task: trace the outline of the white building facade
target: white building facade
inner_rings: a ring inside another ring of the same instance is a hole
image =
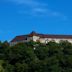
[[[72,35],[53,35],[45,34],[41,34],[34,32],[29,33],[31,34],[17,36],[13,39],[10,43],[11,46],[16,44],[19,43],[24,42],[28,42],[32,40],[32,41],[37,42],[44,43],[48,43],[50,41],[54,41],[58,43],[62,40],[65,41],[67,40],[68,42],[72,43]]]

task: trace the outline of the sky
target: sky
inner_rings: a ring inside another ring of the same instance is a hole
[[[19,35],[27,34],[33,31],[35,31],[39,33],[48,34],[61,34],[72,35],[72,0],[0,0],[0,40],[3,41],[7,40],[9,41],[16,36]]]

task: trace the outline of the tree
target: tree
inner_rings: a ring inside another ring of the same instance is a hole
[[[41,60],[46,59],[44,58],[48,57],[48,53],[49,49],[47,46],[39,44],[41,45],[37,46],[35,50],[34,51],[37,57]]]
[[[5,69],[5,72],[15,72],[15,70],[14,65],[8,64],[7,63],[4,69]]]
[[[2,60],[0,60],[0,72],[5,72],[5,71],[2,65],[3,65],[4,61]]]
[[[1,48],[0,49],[0,72],[72,72],[72,44],[67,41],[60,41],[60,43],[57,43],[53,41],[49,41],[51,42],[48,42],[48,44],[43,44],[34,42],[33,44],[33,42],[25,43],[21,43],[17,44],[14,46],[9,46],[6,42],[4,43],[0,43]],[[36,47],[35,48],[35,49],[32,48]]]
[[[15,64],[16,72],[29,72],[28,64],[24,63],[17,63]]]

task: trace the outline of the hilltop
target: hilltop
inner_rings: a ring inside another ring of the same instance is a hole
[[[6,42],[2,43],[0,43],[0,72],[72,72],[72,44],[66,41],[62,41],[59,43],[57,43],[53,41],[51,41],[46,44],[42,44],[38,42],[31,42],[33,41],[26,43],[20,43],[13,46],[8,46],[10,45]]]

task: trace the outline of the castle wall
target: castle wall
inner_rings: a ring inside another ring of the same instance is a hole
[[[33,36],[33,41],[37,42],[35,41],[39,40],[40,37],[36,36]]]
[[[59,38],[41,38],[38,36],[34,36],[32,37],[27,37],[27,39],[25,40],[13,42],[10,43],[10,46],[12,46],[18,43],[24,42],[28,42],[32,40],[35,42],[39,41],[41,43],[48,43],[50,41],[54,41],[58,43],[62,40],[65,41],[67,40],[68,42],[72,43],[72,39],[68,39],[62,38],[63,39]]]
[[[33,41],[37,42],[36,41],[38,40],[42,43],[48,43],[50,41],[54,41],[58,43],[62,40],[65,41],[67,40],[68,42],[72,43],[72,39],[68,39],[62,38],[63,39],[59,38],[41,38],[37,36],[33,36]]]

